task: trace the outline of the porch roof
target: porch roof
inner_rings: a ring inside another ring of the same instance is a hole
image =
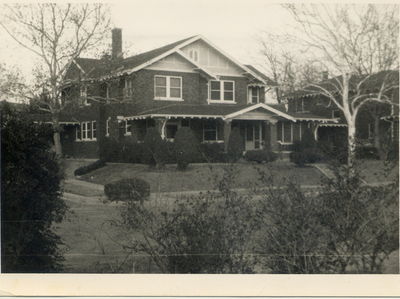
[[[242,105],[230,104],[216,104],[212,105],[190,104],[183,104],[173,104],[143,111],[131,116],[125,116],[124,118],[129,120],[138,119],[142,119],[156,117],[174,118],[178,117],[191,118],[210,118],[231,119],[235,119],[235,117],[257,109],[263,109],[271,113],[277,117],[282,117],[290,120],[295,121],[293,117],[277,108],[276,105],[269,105],[262,103],[251,105],[246,104]]]

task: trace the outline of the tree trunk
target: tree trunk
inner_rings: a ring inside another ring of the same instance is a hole
[[[54,116],[56,117],[53,117],[53,139],[55,152],[58,159],[62,157],[62,148],[60,134],[61,128],[60,128],[58,116]]]
[[[352,123],[348,123],[348,155],[347,164],[349,172],[349,175],[352,175],[354,172],[354,166],[356,147],[356,141],[355,134],[356,136],[355,122],[350,122]]]

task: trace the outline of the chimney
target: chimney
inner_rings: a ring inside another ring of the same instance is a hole
[[[114,28],[113,30],[112,28],[112,59],[115,59],[122,58],[122,29],[118,28]]]
[[[322,80],[328,80],[329,72],[327,71],[323,71],[322,74]]]

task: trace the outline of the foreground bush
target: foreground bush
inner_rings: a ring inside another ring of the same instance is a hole
[[[53,225],[62,221],[67,209],[65,202],[62,198],[60,188],[62,173],[54,154],[50,151],[52,131],[48,125],[35,124],[26,120],[29,116],[24,113],[16,112],[4,105],[0,116],[1,126],[1,239],[1,272],[26,273],[35,273],[58,272],[62,271],[62,253],[59,248],[62,243],[61,238],[53,231]]]
[[[191,162],[195,161],[194,158],[198,153],[199,147],[199,143],[196,137],[190,128],[185,127],[181,127],[177,132],[175,137],[174,144],[174,148],[177,165],[178,170],[185,170]]]
[[[260,163],[264,163],[271,162],[275,161],[277,158],[277,154],[274,153],[268,150],[251,150],[246,152],[244,158],[248,161]]]
[[[150,193],[150,187],[149,183],[144,180],[137,178],[131,178],[127,179],[123,179],[115,182],[109,183],[104,186],[104,190],[105,194],[110,201],[137,201],[142,202],[149,197]]]
[[[95,170],[103,167],[107,165],[106,164],[105,160],[101,159],[87,165],[78,168],[74,171],[74,175],[76,176],[80,176],[88,173]]]
[[[224,176],[224,183],[219,192],[202,194],[177,200],[168,208],[164,201],[163,206],[152,206],[150,201],[143,205],[132,203],[125,204],[121,214],[118,226],[134,232],[134,237],[126,235],[122,240],[124,248],[132,249],[132,254],[148,255],[161,272],[166,273],[253,273],[255,257],[247,254],[254,251],[250,239],[256,228],[254,221],[255,217],[255,211],[249,196],[242,196],[230,191],[233,181],[227,178],[232,178],[237,171],[233,168],[228,170],[231,175]]]
[[[349,177],[346,167],[333,168],[334,178],[323,180],[322,189],[317,192],[306,191],[289,179],[287,185],[275,189],[272,176],[264,175],[262,182],[264,188],[261,205],[259,209],[260,223],[264,234],[260,241],[260,250],[268,257],[264,264],[275,273],[289,273],[293,274],[308,273],[381,273],[383,262],[394,250],[398,249],[399,236],[398,225],[398,181],[386,186],[376,187],[366,186],[358,173],[354,172],[354,176]]]

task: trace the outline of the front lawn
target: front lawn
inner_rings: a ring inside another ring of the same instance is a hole
[[[188,170],[184,171],[177,171],[176,166],[168,165],[162,170],[150,169],[147,165],[119,163],[119,164],[109,163],[107,166],[82,176],[80,179],[103,185],[107,183],[125,178],[137,177],[145,180],[149,182],[151,187],[151,192],[172,192],[202,190],[215,190],[219,181],[223,174],[223,170],[226,165],[218,164],[198,164],[190,165]],[[265,164],[261,164],[239,163],[235,164],[237,174],[235,188],[248,188],[258,181],[259,175],[258,170],[265,171],[271,173],[278,184],[280,184],[287,179],[294,180],[303,185],[317,185],[324,174],[312,167],[306,167],[300,168],[291,163],[282,161]]]
[[[399,171],[399,166],[398,162],[384,162],[380,160],[357,160],[356,166],[364,180],[369,183],[374,183],[387,182],[394,181]]]

